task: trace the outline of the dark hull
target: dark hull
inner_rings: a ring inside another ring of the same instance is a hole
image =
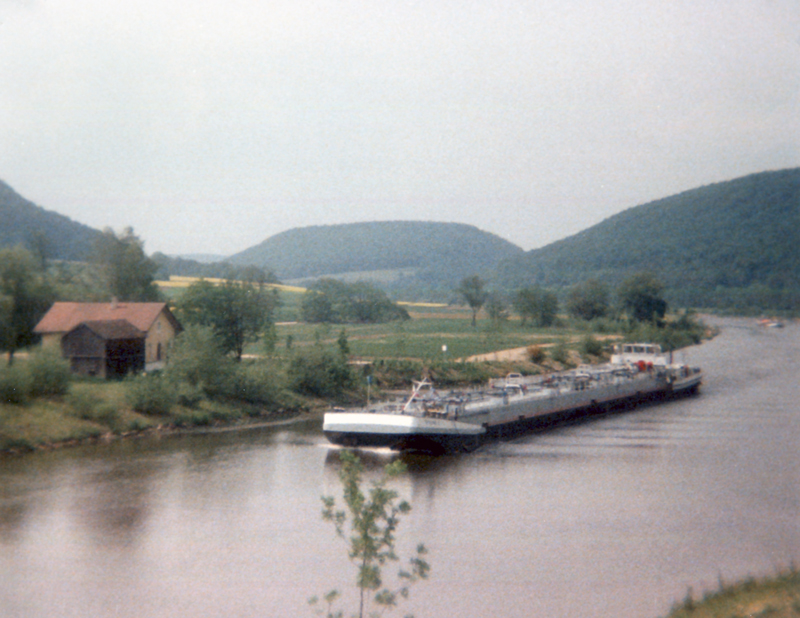
[[[345,447],[357,447],[388,448],[398,451],[413,451],[437,454],[460,452],[470,452],[480,447],[486,441],[484,436],[469,436],[445,434],[434,434],[403,436],[375,433],[323,431],[326,438],[333,444]]]

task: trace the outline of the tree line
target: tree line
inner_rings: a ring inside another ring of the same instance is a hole
[[[612,292],[608,285],[597,279],[588,280],[573,286],[567,291],[563,300],[563,309],[572,317],[587,321],[614,315],[625,315],[631,320],[639,322],[650,322],[657,325],[662,324],[669,306],[663,295],[665,287],[654,274],[642,271],[628,277],[616,289],[616,305],[612,301]],[[476,275],[463,279],[456,291],[471,309],[473,327],[481,309],[485,309],[491,319],[496,321],[507,318],[509,306],[521,319],[522,323],[540,327],[549,327],[555,323],[561,303],[556,293],[538,286],[520,288],[510,295],[488,290],[486,282]]]

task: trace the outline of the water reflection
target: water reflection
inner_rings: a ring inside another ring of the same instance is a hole
[[[74,497],[74,513],[77,520],[85,525],[85,535],[95,543],[102,545],[129,545],[137,541],[147,522],[152,501],[152,491],[153,479],[164,469],[164,465],[129,465],[129,461],[109,466],[89,474],[87,479],[80,484],[80,488]]]

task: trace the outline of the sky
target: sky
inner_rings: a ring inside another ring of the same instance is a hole
[[[468,223],[529,250],[575,234],[622,210],[693,188],[762,171],[800,166],[800,0],[84,0],[0,0],[0,179],[38,205],[99,229],[133,227],[149,252],[234,254],[290,228],[365,221],[416,220]]]

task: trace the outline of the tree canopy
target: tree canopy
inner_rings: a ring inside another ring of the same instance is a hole
[[[644,322],[650,321],[658,323],[664,318],[667,308],[667,303],[662,297],[664,286],[652,273],[643,272],[628,277],[620,286],[617,293],[623,310],[627,311],[631,317],[637,321]]]
[[[179,318],[184,323],[211,327],[224,353],[233,353],[237,360],[241,359],[246,344],[257,341],[262,332],[270,325],[279,303],[278,291],[273,288],[264,289],[252,283],[229,280],[220,285],[215,285],[205,280],[201,280],[189,286],[177,303],[176,311]]]
[[[523,326],[530,320],[534,324],[541,327],[551,326],[555,321],[558,309],[558,299],[555,293],[544,290],[538,287],[528,287],[518,290],[515,294],[512,303],[515,311],[521,317]]]
[[[53,291],[46,279],[41,263],[26,249],[21,246],[0,249],[0,349],[7,352],[9,364],[13,362],[13,356],[16,350],[31,345],[36,339],[33,330],[54,300]]]
[[[110,295],[122,301],[135,301],[139,302],[156,301],[160,299],[160,293],[154,282],[157,265],[144,253],[144,243],[129,226],[120,234],[115,233],[111,228],[106,228],[98,239],[95,246],[94,261],[103,275]]]
[[[312,323],[379,323],[410,318],[407,311],[389,299],[385,293],[367,282],[346,283],[332,278],[324,278],[317,281],[308,288],[303,298],[301,312],[303,320]]]
[[[478,275],[473,275],[462,280],[456,292],[464,298],[472,312],[472,326],[476,326],[477,315],[480,310],[488,299],[489,294],[485,288],[485,283]]]
[[[578,284],[571,289],[568,294],[566,304],[567,310],[571,315],[588,321],[597,318],[605,316],[608,312],[609,308],[609,292],[606,284],[596,279],[591,279]]]

